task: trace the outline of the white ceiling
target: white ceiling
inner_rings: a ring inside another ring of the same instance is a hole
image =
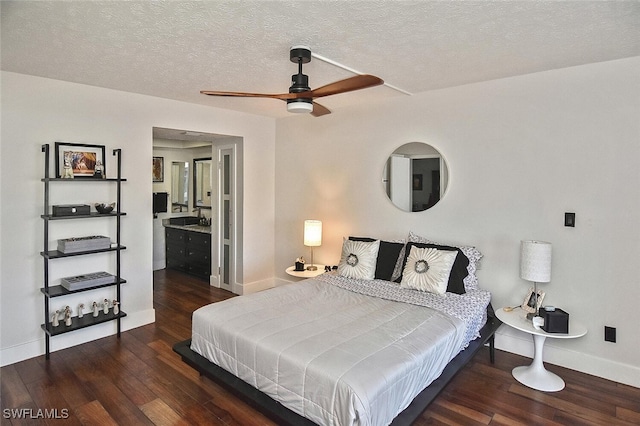
[[[297,72],[296,65],[289,61],[289,47],[299,44],[307,45],[315,53],[361,72],[377,75],[388,83],[415,94],[425,91],[476,82],[640,55],[640,1],[324,1],[4,1],[0,2],[1,22],[1,65],[4,70],[276,117],[287,116],[284,102],[270,99],[237,99],[208,97],[200,94],[200,89],[279,93],[287,92],[291,75]],[[337,114],[342,107],[355,104],[366,104],[390,97],[408,96],[385,86],[323,98],[321,103]],[[354,74],[314,58],[304,69],[312,89]]]

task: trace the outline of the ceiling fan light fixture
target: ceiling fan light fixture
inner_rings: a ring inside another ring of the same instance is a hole
[[[310,100],[300,99],[293,99],[291,100],[287,100],[287,111],[294,113],[311,113],[313,110],[313,104]]]
[[[287,102],[287,111],[293,113],[309,113],[315,117],[319,117],[331,113],[329,109],[317,103],[314,99],[333,95],[355,91],[383,84],[383,80],[372,75],[361,74],[328,84],[313,90],[309,89],[308,76],[302,73],[302,64],[310,62],[312,54],[307,46],[293,46],[290,51],[290,60],[298,65],[298,73],[292,76],[288,93],[277,94],[221,91],[201,91],[200,93],[211,96],[245,97],[266,98],[282,100]]]

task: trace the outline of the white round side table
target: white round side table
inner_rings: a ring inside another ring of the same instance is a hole
[[[303,271],[296,271],[295,266],[291,266],[286,269],[286,273],[293,276],[300,278],[312,278],[325,273],[325,265],[315,264],[313,265],[317,267],[317,270],[311,271],[306,269]]]
[[[505,324],[519,330],[532,335],[534,343],[534,357],[531,365],[515,367],[512,371],[513,377],[521,383],[531,388],[542,391],[551,392],[561,391],[565,386],[564,380],[557,375],[545,369],[543,362],[543,349],[546,338],[567,339],[582,337],[587,333],[586,327],[574,320],[569,321],[569,333],[548,333],[541,329],[539,330],[534,327],[531,321],[526,318],[526,312],[519,308],[515,308],[512,312],[506,312],[502,308],[495,311],[497,318]]]

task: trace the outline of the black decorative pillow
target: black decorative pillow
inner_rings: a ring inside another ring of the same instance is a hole
[[[420,248],[432,248],[440,250],[453,251],[457,251],[458,253],[450,273],[447,288],[447,292],[459,294],[465,294],[465,289],[464,280],[468,274],[468,270],[469,260],[464,253],[460,249],[456,247],[427,243],[408,242],[406,247],[405,258],[403,264],[406,266],[407,258],[413,246]],[[400,277],[398,281],[399,282],[403,279]]]
[[[380,240],[380,244],[376,263],[375,278],[390,281],[394,280],[393,274],[400,257],[401,252],[404,247],[404,243],[400,242],[392,242]],[[376,239],[367,237],[356,237],[350,236],[348,240],[370,242],[376,241]]]

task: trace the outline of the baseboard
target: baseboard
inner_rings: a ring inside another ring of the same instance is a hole
[[[562,346],[565,342],[560,339],[547,339],[544,348],[544,362],[560,366],[635,387],[640,388],[640,367],[620,363],[573,350]],[[533,357],[533,341],[530,335],[507,327],[503,325],[496,333],[495,345],[497,349],[531,358]]]
[[[249,294],[261,291],[283,285],[290,284],[290,282],[276,277],[267,279],[261,280],[250,283],[246,283],[242,285],[239,285],[241,291],[238,293],[234,291],[234,293],[239,294]]]
[[[50,339],[51,351],[52,353],[59,350],[64,349],[117,334],[116,324],[115,321],[114,321],[82,329],[54,337]],[[0,366],[4,366],[42,355],[45,353],[45,339],[43,334],[42,338],[0,350]],[[155,310],[151,309],[146,311],[136,312],[132,314],[128,313],[121,321],[122,331],[128,330],[149,324],[155,322]]]
[[[219,275],[210,275],[209,280],[209,282],[210,286],[218,288],[222,287],[220,286]]]

